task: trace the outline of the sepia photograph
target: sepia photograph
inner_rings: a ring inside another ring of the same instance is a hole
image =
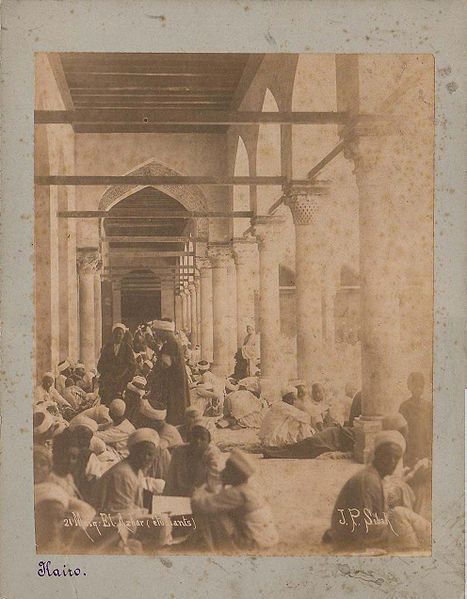
[[[34,173],[34,347],[33,440],[35,539],[37,554],[306,556],[311,555],[431,555],[433,337],[434,57],[428,54],[200,53],[39,52],[35,54]]]

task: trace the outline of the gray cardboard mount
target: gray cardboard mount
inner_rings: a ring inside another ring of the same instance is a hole
[[[4,0],[1,7],[2,81],[2,223],[1,250],[2,386],[0,537],[0,596],[7,599],[52,598],[99,598],[290,597],[298,598],[343,597],[416,597],[454,599],[463,595],[464,555],[464,392],[466,368],[464,349],[466,212],[465,208],[466,104],[466,4],[460,0],[356,1],[323,0],[253,1],[201,0],[181,1],[67,0]],[[87,576],[53,579],[39,577],[33,537],[31,398],[33,307],[32,298],[33,256],[33,53],[37,51],[214,52],[412,53],[433,53],[436,67],[436,118],[435,275],[433,557],[356,558],[308,557],[296,558],[169,558],[89,556],[53,559],[54,564],[80,567]]]

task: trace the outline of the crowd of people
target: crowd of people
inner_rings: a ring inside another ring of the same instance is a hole
[[[33,416],[36,543],[41,553],[150,553],[159,551],[212,551],[234,553],[273,551],[280,541],[272,512],[255,479],[259,458],[237,448],[223,453],[213,440],[218,429],[255,429],[264,459],[351,458],[358,435],[362,393],[349,383],[342,398],[328,398],[327,388],[317,381],[309,390],[303,380],[289,381],[282,390],[280,402],[262,394],[254,330],[249,326],[243,347],[238,350],[233,374],[225,379],[213,373],[210,362],[200,359],[199,348],[190,346],[189,337],[167,318],[142,324],[132,334],[122,322],[113,326],[111,339],[102,349],[96,369],[88,371],[83,364],[64,360],[57,365],[56,372],[45,373],[35,391]],[[400,412],[383,418],[383,431],[376,435],[372,463],[346,482],[335,503],[329,529],[323,537],[323,546],[338,551],[413,549],[429,546],[431,531],[431,403],[423,399],[424,377],[419,373],[412,373],[407,382],[412,396],[400,406]]]

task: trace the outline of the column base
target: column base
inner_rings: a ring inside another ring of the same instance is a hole
[[[374,438],[376,434],[382,430],[382,422],[383,418],[378,416],[372,417],[364,417],[360,416],[354,420],[353,425],[355,432],[354,459],[361,463],[367,464],[371,459],[374,446]]]

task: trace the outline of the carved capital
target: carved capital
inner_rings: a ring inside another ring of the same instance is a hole
[[[344,155],[347,159],[352,160],[354,164],[354,174],[365,174],[374,170],[384,155],[384,146],[388,141],[388,137],[399,133],[393,120],[369,120],[368,119],[354,125],[351,129],[346,132],[345,140]]]
[[[210,259],[212,263],[213,268],[227,268],[231,261],[231,249],[230,245],[225,244],[221,244],[217,245],[210,244],[208,247],[208,254]]]
[[[276,244],[281,233],[283,233],[283,226],[285,222],[285,218],[282,216],[258,216],[252,219],[252,227],[260,248],[263,248],[267,246]]]
[[[209,258],[204,256],[202,257],[197,257],[196,261],[196,265],[198,269],[202,272],[203,270],[211,268],[211,262]]]
[[[319,217],[321,198],[328,195],[329,190],[327,181],[318,181],[308,187],[294,187],[289,189],[286,194],[286,205],[288,205],[291,211],[295,225],[305,225],[317,223]]]
[[[95,274],[101,270],[102,266],[102,261],[101,256],[97,248],[78,248],[77,253],[77,265],[79,274]]]
[[[256,255],[257,251],[257,246],[256,242],[234,241],[233,248],[233,253],[236,265],[240,266],[251,263],[254,259]]]

